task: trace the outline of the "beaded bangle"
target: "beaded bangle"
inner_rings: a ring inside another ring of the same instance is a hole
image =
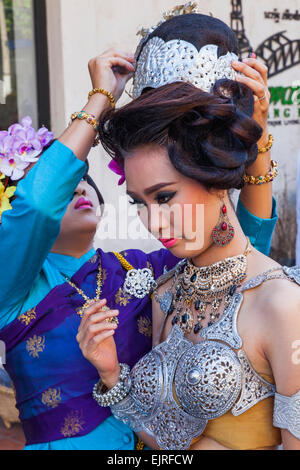
[[[266,147],[259,149],[258,148],[258,153],[264,153],[270,150],[273,144],[274,140],[274,138],[270,132],[268,135],[268,143]]]
[[[88,124],[92,125],[95,131],[98,132],[99,128],[99,123],[94,115],[86,113],[83,109],[82,111],[73,113],[71,116],[71,120],[74,121],[75,119],[86,120]]]
[[[278,174],[278,165],[276,161],[271,160],[271,168],[269,172],[264,176],[257,176],[257,177],[246,175],[245,174],[243,178],[245,183],[259,185],[273,181],[274,179]]]
[[[105,392],[103,392],[104,385],[100,379],[98,383],[96,383],[93,389],[93,398],[98,402],[99,406],[106,407],[112,406],[118,403],[124,399],[128,394],[131,387],[130,372],[130,368],[127,364],[121,363],[120,366],[121,370],[119,380],[115,386],[111,389]]]
[[[89,100],[94,94],[99,93],[106,95],[109,99],[112,107],[114,110],[115,106],[115,101],[114,97],[112,93],[107,91],[102,88],[95,88],[89,93],[88,98]]]
[[[71,122],[72,122],[76,119],[85,120],[88,124],[92,125],[95,131],[98,132],[99,128],[99,123],[94,115],[86,113],[83,109],[82,111],[73,113],[71,116]],[[94,141],[93,146],[94,147],[98,146],[100,142],[100,138],[101,137],[97,136]]]

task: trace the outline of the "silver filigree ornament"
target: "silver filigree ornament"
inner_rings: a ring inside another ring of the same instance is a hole
[[[133,98],[137,98],[145,88],[157,88],[170,83],[179,82],[188,82],[208,93],[216,81],[222,78],[227,78],[232,80],[236,80],[236,73],[231,65],[232,60],[239,60],[235,53],[229,52],[225,55],[218,57],[218,45],[210,44],[204,46],[198,51],[194,45],[184,40],[173,40],[165,42],[164,40],[158,37],[153,37],[144,46],[139,57],[134,77],[132,94]]]
[[[172,306],[173,300],[173,295],[171,291],[166,291],[163,295],[161,299],[159,301],[160,307],[163,312],[167,314],[169,313]]]
[[[278,393],[275,394],[274,410],[273,423],[274,426],[282,429],[286,429],[294,436],[298,439],[300,439],[300,390],[291,396],[285,396]]]
[[[291,279],[295,281],[299,286],[300,284],[300,266],[286,267],[285,265],[283,268],[284,273]]]
[[[143,298],[150,293],[155,284],[155,281],[151,269],[147,268],[141,269],[132,269],[127,272],[126,278],[124,284],[124,291],[128,294],[137,298]]]
[[[182,357],[176,371],[174,382],[175,386],[175,392],[181,405],[185,411],[195,417],[202,419],[214,419],[224,414],[229,411],[239,396],[241,388],[241,365],[234,351],[226,345],[212,341],[204,341],[192,346]]]

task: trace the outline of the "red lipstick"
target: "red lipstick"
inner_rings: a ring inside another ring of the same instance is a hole
[[[168,249],[175,245],[177,243],[178,239],[177,239],[171,238],[173,239],[159,239],[160,242]]]

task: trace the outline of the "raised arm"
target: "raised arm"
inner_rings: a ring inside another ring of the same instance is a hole
[[[252,244],[256,249],[269,256],[271,245],[272,236],[278,219],[276,199],[272,195],[272,182],[259,185],[246,184],[241,191],[237,207],[237,215],[242,228],[245,234],[249,237]],[[270,151],[258,155],[257,159],[253,165],[247,169],[247,174],[254,176],[260,176],[265,175],[269,172],[271,165],[271,158]],[[263,136],[258,143],[260,149],[266,145],[267,138],[263,141]]]
[[[38,162],[28,173],[24,179],[19,182],[13,203],[13,209],[3,213],[0,229],[1,249],[1,259],[0,320],[11,307],[18,304],[29,292],[55,240],[59,233],[61,220],[73,196],[75,189],[86,171],[85,161],[96,136],[95,130],[87,122],[77,119],[70,126],[61,136],[41,157]],[[118,51],[110,50],[89,62],[89,67],[93,87],[102,88],[112,93],[117,101],[133,71],[133,56]],[[108,97],[100,93],[96,93],[90,99],[84,109],[89,114],[94,114],[97,120],[106,107],[111,105]],[[123,68],[115,72],[115,65]]]
[[[254,101],[254,108],[253,119],[262,127],[263,131],[262,135],[257,144],[259,149],[264,148],[268,142],[268,122],[267,124],[270,97],[267,80],[268,74],[268,68],[255,58],[246,58],[241,62],[234,62],[232,65],[235,70],[242,73],[244,75],[237,75],[237,80],[246,85],[253,91]],[[267,184],[257,185],[246,184],[242,190],[240,196],[241,201],[247,210],[255,216],[264,219],[272,218],[272,182]],[[270,152],[259,154],[255,163],[247,169],[247,174],[251,176],[264,176],[269,172],[271,164]]]
[[[259,251],[268,254],[270,249],[271,239],[277,220],[276,205],[276,201],[272,196],[272,182],[268,182],[259,185],[246,183],[241,191],[237,209],[237,214],[243,230],[247,236],[249,236],[252,243]],[[268,114],[270,97],[267,80],[268,76],[268,68],[255,58],[247,58],[240,62],[233,62],[232,65],[235,70],[244,74],[237,76],[237,80],[246,85],[253,91],[254,101],[254,108],[253,117],[262,128],[263,132],[261,137],[257,144],[259,150],[264,149],[267,145],[269,140],[268,125]],[[261,176],[263,177],[268,174],[271,168],[271,152],[267,151],[259,154],[254,164],[247,168],[247,175],[256,177]]]

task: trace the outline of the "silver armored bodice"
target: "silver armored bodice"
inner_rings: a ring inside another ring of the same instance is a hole
[[[265,273],[247,282],[239,293],[233,294],[231,303],[217,322],[201,330],[202,341],[196,344],[185,338],[180,326],[174,325],[167,339],[155,347],[135,365],[131,373],[132,384],[130,393],[131,403],[129,407],[124,401],[122,413],[126,410],[128,416],[136,410],[143,416],[143,420],[135,423],[135,430],[144,430],[155,437],[159,445],[165,449],[187,449],[193,438],[202,434],[209,420],[222,416],[229,411],[236,416],[241,414],[262,400],[275,394],[275,386],[265,380],[254,370],[242,348],[242,340],[237,331],[237,317],[243,301],[243,292],[259,285],[266,280],[283,277],[300,283],[300,268],[284,268],[279,274]]]

